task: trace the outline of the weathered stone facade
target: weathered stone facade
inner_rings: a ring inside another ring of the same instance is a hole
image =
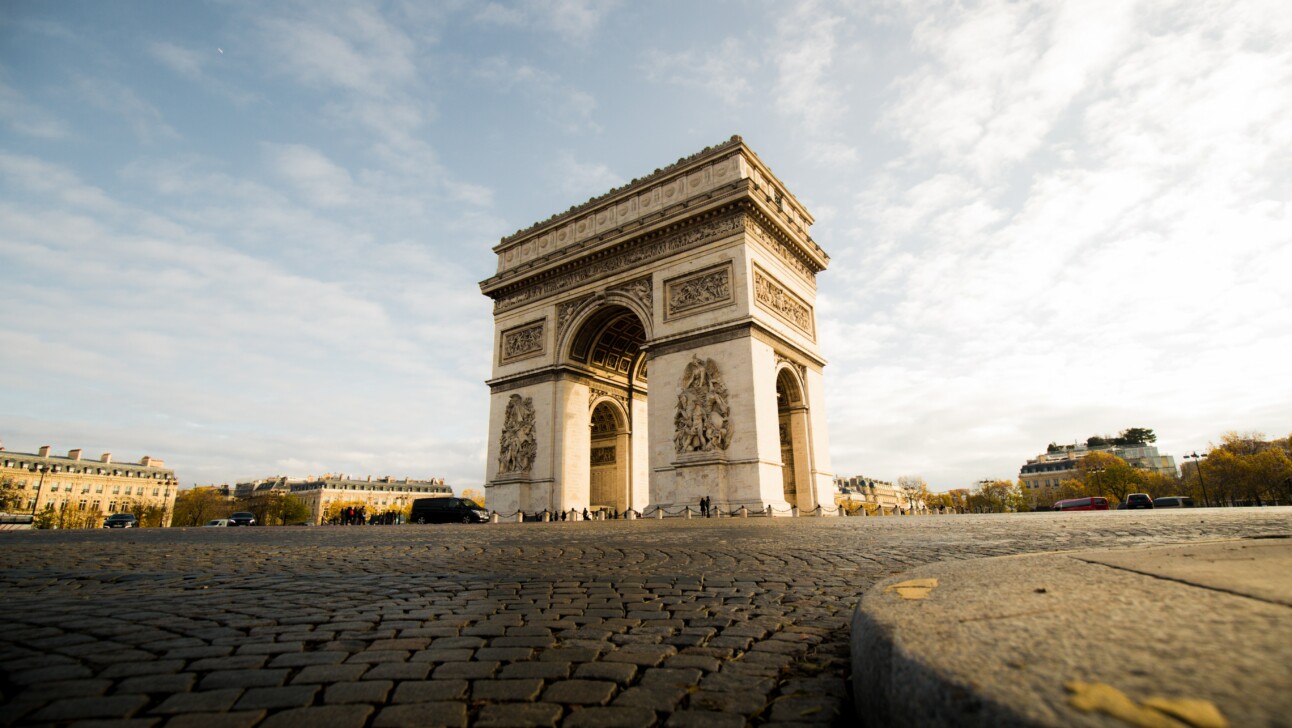
[[[815,323],[815,277],[830,259],[810,237],[811,216],[740,139],[735,137],[504,239],[495,248],[499,269],[480,288],[494,300],[496,358],[493,366],[487,487],[490,507],[501,512],[601,508],[638,511],[695,504],[706,496],[719,508],[773,508],[777,513],[833,506],[834,483],[829,465],[820,353]],[[521,402],[528,406],[526,425],[516,415]]]

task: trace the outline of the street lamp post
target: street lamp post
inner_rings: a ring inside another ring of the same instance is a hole
[[[40,496],[43,488],[43,481],[47,472],[49,471],[49,466],[42,464],[35,467],[40,473],[36,494],[32,504],[32,516],[36,515],[40,500]]]
[[[1207,456],[1205,454],[1201,455],[1195,451],[1191,454],[1185,455],[1185,459],[1194,459],[1195,465],[1201,486],[1204,499],[1204,506],[1209,507],[1210,505],[1201,467],[1201,460]]]

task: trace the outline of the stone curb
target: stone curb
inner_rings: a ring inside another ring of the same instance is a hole
[[[1292,539],[1211,542],[1142,549],[1063,552],[937,563],[919,567],[876,584],[863,595],[851,619],[852,684],[858,717],[864,725],[1065,726],[1121,726],[1137,724],[1127,716],[1179,705],[1217,711],[1231,725],[1275,725],[1292,713],[1292,584]],[[1080,697],[1092,690],[1098,699],[1093,708]]]

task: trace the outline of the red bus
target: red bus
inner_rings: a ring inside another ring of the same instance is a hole
[[[1103,497],[1086,497],[1057,501],[1052,508],[1056,511],[1089,510],[1109,510],[1108,500]]]

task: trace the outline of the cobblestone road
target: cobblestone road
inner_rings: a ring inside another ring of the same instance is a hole
[[[850,723],[846,688],[849,615],[860,593],[877,580],[932,561],[1093,547],[1119,547],[1292,533],[1292,508],[865,519],[742,519],[404,527],[209,529],[8,533],[0,537],[0,592],[7,622],[0,632],[0,722],[10,724],[91,724],[101,719],[132,719],[117,726],[386,726],[407,725],[722,726]]]

